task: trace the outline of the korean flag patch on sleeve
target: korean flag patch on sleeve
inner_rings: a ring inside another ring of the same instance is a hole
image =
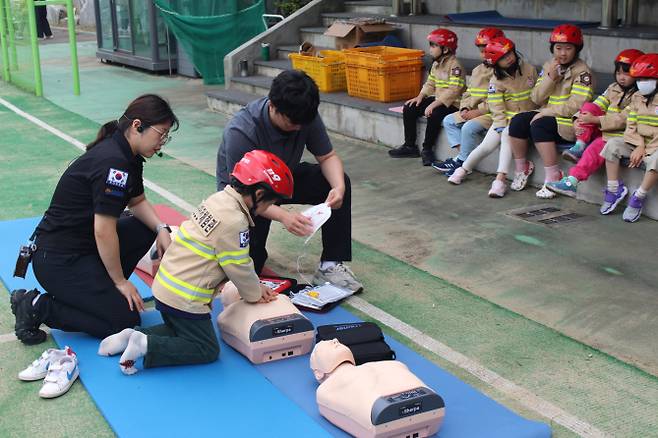
[[[109,172],[107,177],[106,184],[116,187],[121,188],[125,188],[127,184],[128,176],[128,172],[123,171],[118,169],[110,168]]]
[[[239,233],[239,244],[240,248],[245,248],[249,246],[250,238],[249,230],[247,230]]]

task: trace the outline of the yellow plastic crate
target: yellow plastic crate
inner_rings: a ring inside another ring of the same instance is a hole
[[[417,96],[420,91],[423,72],[423,51],[381,46],[349,49],[344,50],[346,62],[347,82],[348,95],[383,102],[387,102],[405,100]]]
[[[301,70],[307,73],[316,83],[321,92],[327,92],[344,91],[347,87],[346,81],[345,56],[341,51],[325,50],[319,52],[323,57],[317,57],[293,53],[289,54],[292,64],[293,69]]]

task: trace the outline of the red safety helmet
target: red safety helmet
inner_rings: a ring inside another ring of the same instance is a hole
[[[620,52],[615,59],[614,63],[621,63],[631,65],[641,56],[645,53],[636,49],[627,49]]]
[[[573,44],[577,46],[583,46],[583,41],[582,32],[580,28],[574,25],[567,24],[563,24],[558,26],[554,28],[550,36],[550,43],[568,43]]]
[[[633,63],[630,69],[630,75],[635,78],[658,78],[658,53],[651,53],[640,56]]]
[[[249,186],[260,184],[264,185],[283,198],[291,198],[293,194],[293,178],[290,170],[286,164],[278,157],[272,153],[262,150],[253,150],[246,153],[240,161],[236,163],[231,175],[244,185]]]
[[[509,53],[515,50],[515,45],[513,41],[505,37],[499,37],[491,40],[486,46],[484,50],[484,58],[489,64],[494,65],[504,56]]]
[[[427,40],[436,44],[442,46],[446,47],[454,51],[457,49],[457,44],[458,40],[457,35],[453,32],[447,29],[443,28],[438,28],[430,33],[427,37]]]
[[[505,36],[502,30],[494,27],[488,27],[480,30],[476,36],[474,43],[477,46],[485,46],[492,40],[496,38],[504,37]]]

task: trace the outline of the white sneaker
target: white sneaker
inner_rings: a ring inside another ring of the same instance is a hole
[[[67,345],[63,350],[55,349],[47,349],[41,356],[25,369],[18,374],[18,379],[25,381],[34,381],[43,379],[46,376],[50,366],[65,356],[76,356],[76,355]]]
[[[458,167],[448,179],[448,183],[449,182],[456,185],[462,184],[461,183],[466,177],[468,173],[463,167]]]
[[[507,188],[507,187],[506,183],[497,179],[495,179],[492,183],[491,187],[487,195],[491,198],[503,198],[505,195]]]
[[[363,286],[355,277],[353,273],[348,266],[342,263],[339,263],[325,270],[319,269],[318,268],[311,282],[315,285],[321,285],[327,283],[327,282],[339,287],[358,293],[363,290]]]
[[[65,394],[79,376],[79,371],[77,357],[68,355],[61,358],[59,361],[55,362],[50,366],[42,387],[39,392],[39,396],[43,398],[54,398]]]

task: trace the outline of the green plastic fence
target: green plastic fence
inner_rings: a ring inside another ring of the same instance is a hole
[[[201,74],[206,84],[219,84],[224,83],[224,75],[223,60],[228,53],[242,44],[265,30],[261,15],[265,12],[264,0],[155,0],[156,5],[162,13],[163,18],[191,59],[195,67]]]

